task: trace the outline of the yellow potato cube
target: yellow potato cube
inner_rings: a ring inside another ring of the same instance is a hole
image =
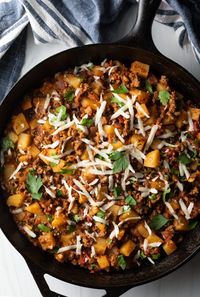
[[[9,139],[15,144],[16,142],[17,144],[18,138],[17,134],[12,131],[11,130],[8,134]]]
[[[104,238],[97,238],[97,240],[95,244],[94,245],[95,251],[97,255],[103,255],[105,252],[108,245],[108,240]]]
[[[68,83],[70,85],[74,88],[75,88],[75,89],[79,87],[83,79],[76,76],[72,74],[65,74],[65,79]]]
[[[121,229],[120,228],[119,233],[117,237],[118,240],[121,240],[125,233],[125,229]]]
[[[152,181],[154,180],[150,181],[150,184],[151,188],[154,188],[159,191],[164,191],[165,185],[164,181],[159,179],[158,179],[154,181]]]
[[[99,266],[101,269],[105,269],[109,267],[110,265],[108,258],[106,255],[101,256],[97,257],[97,261]]]
[[[188,221],[184,218],[186,217],[181,216],[180,215],[178,220],[174,220],[174,227],[176,231],[187,231],[189,230]]]
[[[176,244],[171,240],[167,241],[163,246],[163,248],[166,254],[169,255],[173,253],[177,248]]]
[[[35,158],[40,152],[40,151],[33,143],[28,149],[28,153],[33,157]]]
[[[52,225],[54,228],[58,228],[63,225],[66,224],[66,217],[65,215],[61,213],[62,214],[57,215],[59,216],[54,217],[53,222],[52,220]]]
[[[69,243],[75,236],[75,232],[74,232],[67,234],[63,234],[61,235],[61,239],[60,239],[62,243],[63,246],[65,246],[69,245]]]
[[[89,158],[89,156],[87,150],[85,150],[81,156],[81,160],[88,160]]]
[[[28,160],[29,158],[29,156],[27,155],[22,155],[18,158],[19,162],[24,162]]]
[[[96,222],[96,225],[99,230],[100,231],[99,236],[104,236],[106,233],[106,225],[102,223],[98,222]]]
[[[199,121],[200,113],[200,109],[196,108],[189,108],[189,109],[191,116],[192,120]]]
[[[49,233],[45,233],[39,236],[38,239],[39,242],[43,250],[53,249],[55,247],[56,243],[55,239],[52,234],[51,232],[47,232]]]
[[[145,143],[145,140],[142,135],[137,134],[133,134],[130,138],[130,140],[129,140],[131,144],[132,144],[138,149],[141,151],[142,151]]]
[[[12,121],[13,123],[13,128],[16,134],[18,135],[23,132],[27,130],[29,127],[29,125],[23,113],[19,113],[17,116],[13,117]]]
[[[144,103],[146,104],[149,98],[149,93],[146,92],[138,89],[132,89],[131,91],[130,89],[130,93],[134,96],[135,95],[137,95],[137,99],[136,99],[140,104]]]
[[[147,109],[146,104],[142,103],[142,104],[139,105],[141,106],[136,106],[137,113],[136,116],[142,118],[147,118],[145,117],[150,116],[150,114],[148,108]]]
[[[118,215],[119,209],[120,211],[121,206],[117,205],[112,205],[109,210],[110,211],[111,211],[114,221],[115,221]]]
[[[54,172],[57,173],[55,172],[60,172],[63,167],[64,167],[66,162],[64,160],[60,160],[59,164],[58,164],[54,166],[52,166],[53,173]]]
[[[142,63],[138,61],[134,61],[131,65],[131,71],[136,74],[137,74],[142,77],[145,78],[147,78],[149,73],[149,65],[147,64]]]
[[[105,132],[107,136],[114,136],[115,134],[114,129],[116,128],[112,125],[104,125],[103,130],[104,128],[104,132]]]
[[[31,135],[26,133],[22,133],[19,135],[18,144],[18,149],[22,149],[23,150],[27,149],[28,145],[29,147],[31,143]]]
[[[111,145],[112,145],[114,150],[119,149],[117,148],[123,147],[123,143],[120,141],[114,141],[116,142],[112,142]]]
[[[147,237],[148,244],[149,243],[156,243],[154,242],[158,243],[156,242],[163,243],[163,239],[156,235],[156,234],[153,233]]]
[[[42,126],[44,130],[50,133],[50,134],[53,133],[54,129],[54,127],[50,125],[49,121],[47,121],[42,125],[44,126]]]
[[[80,204],[82,204],[86,202],[87,202],[87,197],[81,194],[79,194],[79,200],[78,200]]]
[[[123,244],[120,249],[120,253],[124,255],[124,256],[128,256],[132,253],[136,246],[136,244],[131,240],[129,240]]]
[[[35,202],[31,204],[24,209],[29,212],[34,214],[41,215],[43,214],[42,210],[38,202]]]
[[[131,210],[128,211],[124,213],[119,216],[119,221],[124,221],[125,219],[132,218],[132,217],[135,218],[139,217],[137,213],[135,211]],[[137,223],[139,219],[133,219],[131,222]]]
[[[140,235],[145,238],[147,238],[149,236],[149,232],[148,231],[145,227],[144,222],[140,222],[137,226],[137,230]]]
[[[103,69],[103,68],[99,66],[95,66],[91,69],[93,70],[91,70],[95,77],[96,76],[102,76],[104,74]]]
[[[38,125],[37,119],[34,119],[29,122],[29,123],[31,130],[35,129]]]
[[[96,110],[99,105],[100,104],[91,99],[85,97],[85,99],[84,97],[81,101],[82,106],[85,108],[89,107],[93,110]]]
[[[21,193],[19,194],[15,194],[8,197],[7,201],[7,205],[10,206],[18,207],[22,206],[23,203],[25,199],[25,195]]]
[[[150,152],[146,155],[146,157],[144,161],[144,166],[146,167],[155,168],[159,166],[160,164],[160,154],[159,150],[154,150]]]

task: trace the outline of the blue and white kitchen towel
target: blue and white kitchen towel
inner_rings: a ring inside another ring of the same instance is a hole
[[[65,43],[67,48],[95,42],[108,42],[114,40],[116,28],[116,24],[134,4],[135,0],[35,0],[0,0],[0,101],[2,99],[19,77],[21,69],[23,65],[25,56],[26,32],[26,28],[29,23],[31,27],[36,44],[42,43],[59,42]],[[172,26],[179,35],[179,43],[181,47],[190,42],[194,50],[196,57],[200,60],[200,0],[163,0],[157,12],[156,20],[169,26]]]

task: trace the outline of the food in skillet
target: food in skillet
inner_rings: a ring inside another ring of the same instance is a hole
[[[44,82],[42,86],[26,96],[8,125],[1,143],[2,182],[7,198],[7,203],[19,228],[34,244],[51,253],[60,262],[66,261],[87,268],[93,272],[101,270],[126,269],[147,260],[154,264],[159,258],[172,253],[177,249],[185,233],[197,225],[200,210],[199,191],[200,184],[199,157],[200,127],[199,122],[200,110],[191,104],[189,100],[171,88],[166,76],[156,76],[149,70],[150,66],[134,60],[129,69],[118,61],[103,61],[100,65],[86,64],[63,73],[59,73],[53,78]]]

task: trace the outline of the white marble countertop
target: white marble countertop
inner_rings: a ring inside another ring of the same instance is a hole
[[[25,297],[42,297],[33,278],[23,258],[12,246],[0,230],[0,296]],[[200,285],[200,271],[199,267],[200,263],[200,254],[194,257],[191,261],[175,272],[161,279],[139,287],[131,289],[130,291],[122,295],[124,297],[136,296],[137,297],[142,297],[146,296],[151,297],[199,297]],[[153,39],[158,49],[165,55],[180,64],[200,80],[200,66],[195,60],[190,47],[182,49],[178,46],[177,38],[172,29],[160,24],[154,22],[153,27]],[[26,60],[21,74],[26,73],[29,69],[42,60],[56,53],[66,49],[66,46],[61,44],[54,44],[34,45],[32,35],[29,30],[27,43]],[[99,297],[103,295],[104,291],[92,289],[84,288],[65,283],[52,277],[47,275],[46,278],[51,289],[58,293],[72,297],[88,297],[92,296]]]

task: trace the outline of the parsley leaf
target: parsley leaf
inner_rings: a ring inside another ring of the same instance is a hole
[[[162,228],[168,221],[168,219],[166,219],[163,215],[159,214],[157,215],[155,215],[152,220],[150,224],[149,223],[150,228],[152,228],[154,230],[158,230]]]
[[[197,225],[198,224],[198,220],[191,220],[189,223],[189,230],[193,230]]]
[[[12,140],[8,137],[4,137],[3,139],[2,137],[1,144],[1,148],[4,153],[6,151],[10,148],[14,149],[12,148],[14,148],[14,144]]]
[[[137,203],[135,199],[130,195],[129,195],[125,198],[125,202],[130,206],[135,206]]]
[[[122,191],[122,190],[120,186],[118,186],[114,188],[113,191],[114,196],[116,199],[119,195],[120,197],[120,195]]]
[[[97,212],[96,216],[97,216],[103,219],[105,218],[105,214],[107,214],[103,211],[101,210]]]
[[[80,221],[80,219],[79,215],[75,214],[73,217],[73,219],[76,223]]]
[[[127,157],[124,152],[114,152],[110,154],[109,157],[113,162],[114,160],[113,167],[113,173],[118,173],[124,170],[128,167],[129,163],[129,161]]]
[[[119,107],[121,107],[125,105],[124,103],[120,101],[115,97],[114,96],[111,100],[111,103],[115,103],[119,105]]]
[[[148,80],[146,80],[145,83],[145,87],[147,91],[151,94],[153,93],[153,91],[152,86]]]
[[[154,193],[149,196],[147,197],[151,200],[155,200],[156,198],[156,194]]]
[[[67,231],[70,233],[74,232],[76,228],[76,225],[72,224],[67,226]]]
[[[111,91],[114,93],[119,94],[124,94],[128,93],[128,90],[125,85],[121,84],[119,88]]]
[[[179,155],[177,159],[181,162],[180,163],[184,164],[185,165],[186,165],[192,162],[192,160],[184,153],[180,155]]]
[[[59,189],[58,188],[56,195],[59,197],[63,196],[63,194],[61,190]]]
[[[151,256],[153,260],[156,260],[160,258],[161,254],[159,252],[158,254],[154,254]]]
[[[74,90],[70,89],[64,94],[64,97],[67,101],[72,102],[73,102],[73,101],[75,94]]]
[[[118,259],[118,265],[124,270],[125,269],[127,264],[125,260],[123,255],[119,255],[117,261]]]
[[[60,172],[61,174],[65,174],[72,175],[74,174],[76,170],[74,169],[66,168],[62,168]]]
[[[39,192],[40,190],[43,185],[43,184],[42,180],[40,176],[36,177],[34,174],[33,176],[29,170],[28,176],[26,182],[26,186],[28,190],[32,195],[32,198],[35,199],[40,200],[42,196],[42,192]]]
[[[43,224],[38,224],[38,226],[37,226],[39,230],[43,231],[44,232],[50,232],[51,229],[45,225]]]
[[[91,62],[90,62],[87,64],[87,68],[91,70],[92,68],[93,70],[94,64]]]
[[[168,91],[164,90],[160,91],[159,92],[159,96],[158,94],[159,99],[162,104],[163,105],[167,105],[169,101],[170,97],[170,93]]]
[[[171,188],[169,188],[165,190],[162,194],[162,197],[164,204],[166,200],[166,195],[170,193],[171,192]]]
[[[85,126],[89,127],[87,128],[91,127],[91,126],[93,123],[93,119],[84,118],[84,120],[83,118],[80,124],[80,125]]]
[[[63,105],[62,105],[57,108],[56,109],[56,113],[57,115],[61,113],[61,119],[62,121],[66,119],[67,115],[66,111],[66,107]]]

